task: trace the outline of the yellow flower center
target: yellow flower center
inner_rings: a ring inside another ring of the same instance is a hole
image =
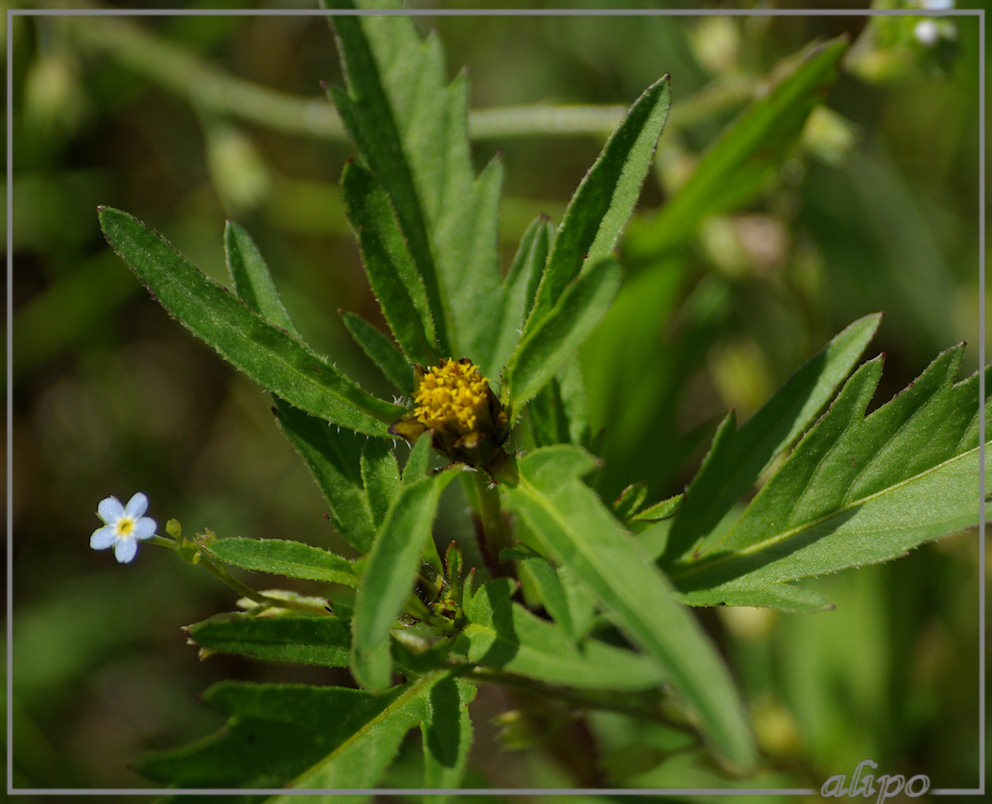
[[[468,361],[461,362],[449,359],[427,371],[421,379],[414,398],[416,406],[414,412],[415,417],[428,427],[439,430],[447,427],[465,435],[474,431],[488,407],[489,384],[477,365]]]
[[[116,526],[117,533],[122,536],[125,536],[131,533],[134,528],[135,524],[133,520],[129,518],[122,518],[117,521]]]

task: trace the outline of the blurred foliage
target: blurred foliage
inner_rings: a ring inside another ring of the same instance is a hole
[[[381,323],[345,222],[337,182],[351,148],[336,133],[319,82],[341,82],[326,23],[311,17],[14,18],[9,36],[13,49],[13,343],[14,701],[14,785],[29,787],[142,786],[129,766],[144,750],[176,745],[219,724],[221,717],[195,704],[194,694],[218,678],[331,681],[328,673],[217,656],[199,664],[177,628],[233,603],[228,594],[149,549],[127,570],[86,548],[98,499],[144,490],[152,501],[149,515],[224,534],[289,538],[320,527],[321,497],[267,413],[268,400],[169,320],[100,239],[96,204],[126,208],[156,227],[215,278],[224,279],[222,236],[225,217],[235,218],[259,242],[303,337],[374,391],[385,391],[334,313],[341,307]],[[673,113],[623,253],[628,257],[625,293],[584,354],[587,386],[609,459],[627,468],[600,492],[611,499],[630,481],[648,479],[652,500],[675,493],[691,478],[719,417],[731,406],[743,421],[810,355],[852,319],[880,309],[887,315],[874,346],[888,355],[880,399],[905,386],[943,347],[978,338],[978,33],[976,16],[942,22],[937,41],[913,19],[810,17],[444,17],[419,20],[442,35],[449,67],[469,66],[472,108],[542,104],[625,105],[664,72],[673,74]],[[977,784],[977,582],[976,539],[967,535],[917,550],[908,560],[820,581],[838,609],[827,614],[787,616],[748,609],[699,612],[729,658],[747,698],[770,769],[754,785],[810,787],[870,756],[885,773],[929,773],[936,788]],[[665,206],[724,127],[808,43],[847,33],[853,43],[835,86],[791,149],[728,207],[695,223],[663,249],[649,247]],[[504,267],[527,221],[542,210],[556,221],[607,131],[569,137],[526,125],[511,136],[477,138],[476,167],[502,149],[506,171]],[[641,735],[645,757],[616,753],[629,726],[603,718],[579,735],[567,719],[552,739],[596,751],[598,783],[722,787],[718,772],[662,734]],[[561,754],[486,750],[508,726],[487,721],[503,707],[482,694],[474,706],[479,731],[470,785],[574,786]],[[286,95],[226,93],[209,79],[218,72]],[[455,534],[469,527],[452,504],[438,530]],[[403,756],[385,785],[403,785]],[[968,347],[968,370],[977,367],[977,348]],[[325,543],[342,546],[329,525]]]

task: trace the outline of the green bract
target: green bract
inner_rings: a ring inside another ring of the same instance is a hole
[[[349,670],[358,687],[223,683],[210,687],[203,700],[231,718],[220,732],[188,747],[149,755],[139,767],[149,778],[176,786],[374,788],[410,731],[420,729],[425,788],[456,788],[462,783],[473,733],[469,710],[481,683],[528,691],[535,700],[566,702],[570,719],[597,708],[667,726],[706,745],[727,773],[748,773],[761,762],[745,708],[718,648],[687,606],[727,604],[809,611],[829,604],[797,580],[899,556],[920,544],[977,524],[979,466],[978,375],[956,382],[962,347],[947,350],[903,393],[865,417],[883,368],[879,357],[857,367],[881,316],[862,317],[836,336],[742,426],[728,413],[685,494],[649,502],[646,484],[633,482],[611,506],[601,498],[595,476],[623,470],[592,431],[579,349],[606,317],[607,323],[586,355],[588,378],[650,376],[652,360],[614,349],[634,292],[662,302],[675,294],[643,261],[662,258],[691,235],[703,218],[754,195],[793,143],[847,46],[841,39],[816,47],[730,127],[654,221],[631,242],[636,274],[625,288],[615,246],[631,214],[668,116],[672,96],[667,75],[654,82],[630,107],[575,192],[557,229],[542,215],[527,228],[505,277],[500,274],[496,224],[503,169],[498,157],[475,174],[466,131],[466,75],[447,83],[438,38],[423,39],[403,16],[331,17],[347,81],[329,93],[358,154],[341,175],[342,200],[390,335],[352,312],[343,321],[362,350],[403,397],[391,402],[369,393],[304,342],[282,303],[263,258],[244,228],[229,222],[223,239],[233,290],[212,281],[152,230],[125,212],[103,207],[98,215],[107,239],[165,309],[272,397],[277,422],[314,477],[335,526],[357,555],[349,559],[308,544],[301,534],[267,534],[265,539],[172,536],[189,562],[202,564],[243,593],[249,611],[221,614],[187,627],[188,638],[204,651]],[[229,576],[224,566],[355,589],[353,604],[255,591]],[[463,480],[477,541],[464,534],[440,555],[432,535],[444,492],[456,477]],[[412,449],[401,469],[393,434],[409,439]],[[650,310],[633,314],[628,325],[650,331]],[[641,435],[665,451],[667,433],[648,430]]]

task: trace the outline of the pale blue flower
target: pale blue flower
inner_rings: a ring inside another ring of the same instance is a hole
[[[144,493],[138,492],[131,497],[126,506],[113,496],[103,499],[98,506],[98,516],[107,524],[93,532],[90,541],[90,548],[98,550],[106,549],[113,545],[115,557],[120,563],[130,563],[136,554],[138,541],[148,539],[155,535],[157,524],[153,518],[143,516],[148,506],[148,499]]]

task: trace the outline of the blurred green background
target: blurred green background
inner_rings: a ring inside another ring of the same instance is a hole
[[[341,307],[381,323],[341,208],[336,181],[352,149],[336,132],[320,82],[341,82],[333,41],[324,20],[304,17],[56,18],[13,18],[13,349],[13,647],[14,785],[21,787],[145,786],[128,765],[145,750],[175,746],[214,729],[222,719],[196,702],[194,695],[220,678],[342,682],[340,675],[215,656],[201,663],[178,627],[233,607],[233,594],[210,579],[147,545],[128,568],[87,547],[100,498],[147,492],[151,516],[227,536],[296,538],[345,550],[325,520],[318,490],[272,422],[267,397],[169,319],[102,240],[95,215],[98,203],[126,209],[156,228],[213,277],[226,281],[221,237],[226,216],[241,222],[259,243],[302,335],[373,391],[387,391],[351,343],[336,313]],[[691,478],[719,418],[731,407],[744,420],[807,358],[854,318],[881,309],[887,314],[871,352],[888,354],[878,403],[908,384],[941,349],[968,339],[967,372],[978,366],[978,28],[975,16],[947,22],[934,46],[920,43],[916,18],[812,17],[596,17],[420,18],[417,26],[441,34],[450,74],[468,65],[471,109],[535,104],[628,105],[659,75],[672,73],[673,111],[627,241],[628,288],[582,355],[593,416],[606,433],[601,492],[609,500],[630,482],[646,480],[654,500],[677,492]],[[749,609],[698,612],[724,651],[747,699],[770,770],[750,783],[809,788],[869,757],[888,773],[929,774],[935,788],[972,787],[978,782],[978,545],[973,532],[922,548],[905,560],[817,581],[837,610],[818,615],[784,615]],[[767,169],[726,208],[671,233],[661,212],[723,129],[807,45],[845,33],[853,42],[837,81],[794,141],[769,145]],[[507,173],[501,225],[505,269],[526,223],[541,211],[559,220],[569,196],[598,153],[609,127],[567,135],[524,113],[478,123],[476,166],[502,150]],[[606,722],[593,722],[600,782],[658,787],[730,786],[699,754],[678,752],[651,772],[652,738]],[[477,738],[470,784],[496,786],[575,785],[551,751],[500,748],[499,696],[484,694],[475,705]],[[469,526],[454,493],[438,530],[441,543]],[[386,785],[416,784],[414,740]]]

